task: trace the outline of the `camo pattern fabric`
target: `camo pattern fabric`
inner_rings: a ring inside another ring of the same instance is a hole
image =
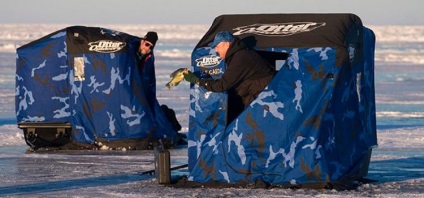
[[[32,42],[17,49],[16,98],[16,114],[18,123],[23,122],[67,122],[72,124],[72,137],[74,142],[91,144],[119,140],[147,138],[166,139],[176,138],[176,134],[171,125],[167,120],[155,98],[154,104],[148,105],[137,66],[136,52],[140,38],[123,33],[103,28],[92,27],[73,26],[58,31]]]

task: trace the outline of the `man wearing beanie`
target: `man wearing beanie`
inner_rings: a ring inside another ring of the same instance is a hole
[[[152,52],[153,49],[156,44],[157,40],[158,40],[158,36],[156,32],[149,31],[144,37],[143,37],[140,43],[139,52],[142,55],[146,55]]]
[[[156,94],[156,85],[155,70],[153,50],[155,46],[158,39],[157,32],[150,31],[141,39],[137,54],[139,59],[139,64],[138,64],[140,75],[141,76],[143,89],[145,90],[145,95],[153,116],[155,116],[156,112],[155,108]],[[181,130],[181,126],[176,118],[175,113],[172,109],[165,105],[161,105],[160,108],[164,113],[164,115],[168,120],[175,132]],[[186,144],[178,132],[179,138],[178,144]]]
[[[149,106],[153,106],[154,102],[156,99],[156,87],[155,70],[153,50],[155,46],[158,39],[157,32],[149,31],[142,39],[141,37],[140,45],[137,52],[138,58],[138,67],[140,75],[142,79],[142,84],[146,94],[147,101]]]

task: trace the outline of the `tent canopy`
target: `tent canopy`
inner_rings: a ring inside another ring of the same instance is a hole
[[[155,94],[145,94],[155,92],[155,86],[146,85],[144,76],[152,73],[139,71],[137,54],[140,38],[121,32],[99,27],[72,26],[57,31],[17,49],[16,96],[16,113],[18,123],[70,123],[71,128],[70,136],[73,143],[91,145],[97,144],[111,147],[144,148],[154,140],[163,139],[172,141],[176,137],[176,133],[160,108]],[[144,67],[154,71],[154,54]]]
[[[376,145],[374,82],[374,53],[375,37],[371,30],[363,26],[361,20],[355,14],[254,14],[250,15],[223,15],[216,18],[210,28],[196,46],[192,54],[193,72],[201,78],[219,78],[225,71],[226,65],[209,46],[217,32],[225,30],[232,32],[274,65],[280,71],[256,99],[233,120],[226,119],[234,103],[227,93],[212,93],[196,85],[191,86],[189,135],[189,180],[196,182],[211,182],[234,183],[246,181],[252,183],[258,180],[273,184],[305,185],[310,184],[320,184],[324,186],[330,182],[341,181],[346,178],[355,179],[366,176],[371,148]]]

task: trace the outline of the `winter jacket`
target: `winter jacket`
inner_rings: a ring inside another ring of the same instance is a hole
[[[153,53],[154,52],[152,52],[141,57],[138,53],[139,58],[138,67],[142,81],[142,85],[144,90],[145,90],[145,95],[149,104],[149,106],[153,106],[154,102],[156,99],[156,84],[155,71],[155,67],[154,63],[155,59]]]
[[[253,50],[247,48],[245,44],[239,39],[235,38],[233,42],[231,43],[224,59],[227,66],[226,70],[220,79],[213,80],[211,79],[200,79],[199,84],[207,89],[208,91],[219,92],[227,91],[233,88],[236,94],[242,97],[243,103],[245,107],[250,104],[259,93],[265,88],[275,75],[276,71],[269,63]]]

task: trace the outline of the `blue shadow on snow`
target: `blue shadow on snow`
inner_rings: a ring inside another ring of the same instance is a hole
[[[366,178],[377,180],[381,183],[403,181],[407,180],[412,179],[424,178],[424,157],[409,157],[411,158],[396,159],[376,161],[371,161],[369,167],[368,174]]]
[[[124,183],[142,181],[140,180],[150,179],[154,177],[154,176],[146,174],[145,175],[137,174],[124,174],[122,175],[116,175],[77,179],[61,181],[45,182],[32,184],[11,186],[4,187],[0,187],[0,196],[23,195],[27,195],[39,193],[59,191],[66,190],[83,188],[92,187],[106,186],[111,185],[116,185]]]

